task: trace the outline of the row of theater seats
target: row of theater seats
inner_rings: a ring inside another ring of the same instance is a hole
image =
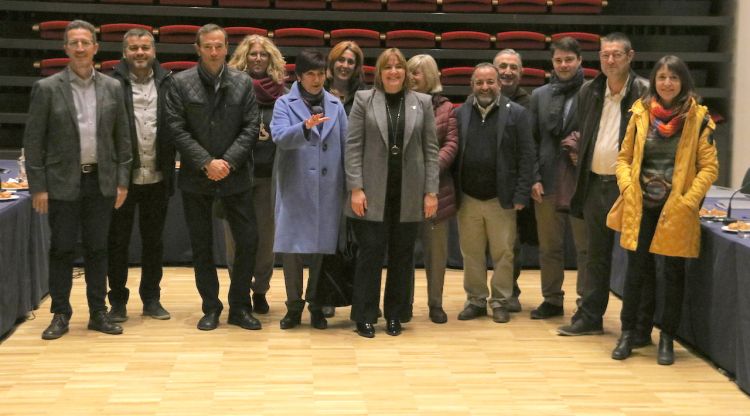
[[[473,67],[462,66],[460,67],[444,67],[440,72],[442,84],[449,85],[468,86]],[[49,58],[34,63],[35,67],[39,69],[42,76],[48,76],[65,68],[69,62],[69,58]],[[530,87],[543,85],[550,76],[543,69],[531,68],[523,68],[523,73],[521,85]],[[162,63],[163,68],[176,72],[196,66],[196,61],[172,61]],[[111,73],[120,60],[109,60],[97,64],[97,68],[105,73]],[[364,64],[365,82],[372,85],[375,72],[375,67]],[[286,64],[287,79],[290,83],[295,80],[295,63]],[[584,76],[588,79],[595,77],[600,72],[596,69],[584,68]]]
[[[271,37],[277,46],[332,46],[342,41],[351,40],[366,48],[390,47],[407,48],[484,49],[496,48],[500,49],[511,48],[525,50],[546,49],[549,42],[567,36],[577,39],[583,50],[598,50],[600,38],[599,34],[582,32],[566,32],[553,34],[549,36],[542,33],[529,31],[509,31],[492,34],[475,31],[449,31],[438,34],[429,31],[408,29],[404,30],[393,30],[383,33],[373,30],[356,28],[332,30],[328,32],[310,28],[281,28],[274,30],[242,26],[244,27],[225,27],[231,44],[237,44],[247,35],[254,34]],[[124,33],[130,29],[138,27],[153,32],[161,43],[194,43],[199,26],[193,25],[168,25],[155,28],[150,26],[130,23],[102,24],[98,29],[102,41],[121,41]],[[38,31],[42,39],[62,39],[64,30],[69,21],[46,21],[33,26],[33,30]]]
[[[463,12],[480,13],[487,12],[510,13],[540,13],[575,14],[599,14],[607,4],[607,0],[98,0],[101,3],[130,4],[154,4],[180,6],[252,8],[269,8],[314,10],[379,11],[383,10],[402,12]],[[85,0],[73,0],[81,2]]]

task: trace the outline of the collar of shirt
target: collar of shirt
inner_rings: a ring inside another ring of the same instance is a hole
[[[132,82],[140,84],[145,84],[149,82],[154,77],[154,73],[153,69],[151,69],[146,77],[142,78],[138,78],[133,72],[129,72],[129,78]]]
[[[69,67],[67,68],[69,81],[78,85],[85,88],[89,86],[94,82],[97,71],[92,67],[91,75],[87,78],[82,78],[77,75],[73,70]]]
[[[625,91],[629,81],[630,77],[628,74],[628,78],[625,81],[622,88],[619,93],[615,94],[614,95],[611,91],[608,83],[605,83],[606,87],[605,92],[605,99],[608,99],[616,101],[620,101],[624,97]]]

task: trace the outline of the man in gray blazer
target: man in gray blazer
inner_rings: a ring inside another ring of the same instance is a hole
[[[487,300],[493,310],[493,321],[503,323],[510,321],[508,304],[513,288],[513,248],[516,236],[516,212],[528,204],[533,172],[534,148],[527,110],[500,94],[500,75],[498,69],[490,63],[480,63],[475,67],[471,80],[473,93],[457,111],[457,119],[459,130],[459,152],[456,164],[459,238],[464,264],[464,286],[467,296],[465,308],[458,316],[458,320],[467,320],[486,315]],[[487,285],[486,250],[488,246],[494,266],[489,291]]]
[[[557,197],[564,193],[566,189],[558,189],[559,164],[568,164],[570,169],[575,169],[568,153],[563,151],[562,141],[572,132],[576,130],[576,95],[584,80],[580,44],[572,37],[562,37],[551,44],[553,71],[550,83],[533,90],[530,107],[533,133],[537,147],[535,170],[535,181],[530,195],[534,201],[539,243],[539,257],[541,273],[541,287],[544,301],[530,313],[531,319],[544,319],[563,315],[564,292],[562,286],[564,279],[564,256],[566,223],[570,223],[577,251],[577,262],[578,266],[577,285],[578,298],[582,298],[587,254],[587,243],[585,227],[583,220],[558,211]]]
[[[122,334],[122,328],[109,320],[106,306],[107,236],[113,206],[118,209],[127,197],[131,159],[131,147],[123,94],[119,82],[94,70],[93,58],[98,49],[94,27],[88,22],[75,20],[66,27],[64,38],[64,49],[71,61],[66,70],[34,83],[24,138],[27,171],[33,207],[40,214],[49,213],[51,240],[49,258],[49,286],[53,319],[42,335],[42,339],[57,339],[67,332],[72,310],[69,299],[72,286],[72,269],[79,232],[83,243],[85,275],[90,319],[87,328],[110,334]]]

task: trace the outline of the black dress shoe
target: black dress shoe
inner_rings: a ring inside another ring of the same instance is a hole
[[[327,328],[327,321],[322,311],[311,311],[310,321],[313,328],[320,329],[322,330]]]
[[[569,325],[560,326],[557,330],[559,336],[573,336],[596,335],[603,334],[603,328],[601,324],[590,324],[585,319],[581,318],[576,319],[574,315],[573,322]]]
[[[522,311],[522,307],[518,298],[519,297],[512,297],[508,299],[507,308],[509,312],[513,313],[517,313]]]
[[[474,319],[481,316],[486,316],[487,312],[486,307],[481,307],[471,304],[470,304],[465,307],[463,311],[458,314],[458,320],[469,320]]]
[[[392,319],[394,320],[388,320],[386,326],[386,333],[391,336],[396,336],[400,335],[402,331],[402,327],[400,321],[396,319]]]
[[[286,314],[280,321],[280,328],[284,330],[293,328],[301,324],[301,320],[302,310],[296,311],[298,310],[289,310]]]
[[[125,304],[112,304],[110,310],[108,314],[111,322],[119,323],[124,322],[128,320],[127,309]]]
[[[356,325],[356,330],[357,334],[363,337],[370,338],[375,338],[375,330],[373,324],[371,323],[358,322]]]
[[[632,341],[634,333],[630,330],[623,331],[619,340],[616,346],[612,351],[611,358],[615,360],[623,360],[627,358],[631,355],[632,351]]]
[[[672,365],[674,362],[673,337],[669,335],[662,331],[660,335],[660,339],[658,347],[657,356],[657,363],[660,365]]]
[[[429,309],[429,317],[432,322],[439,324],[446,323],[448,319],[447,315],[442,307],[434,307]]]
[[[101,310],[93,313],[90,317],[88,324],[88,329],[112,335],[118,335],[123,333],[123,328],[119,325],[115,323],[111,322],[107,313],[106,310]]]
[[[631,347],[634,349],[642,348],[648,346],[653,345],[650,332],[646,333],[636,330],[633,335],[631,342]]]
[[[270,308],[266,298],[265,294],[254,293],[252,296],[253,310],[255,313],[262,314],[267,314]]]
[[[154,319],[161,320],[169,320],[171,317],[170,313],[161,305],[159,301],[152,301],[146,303],[143,308],[143,315],[148,316]]]
[[[559,305],[555,305],[548,302],[544,301],[535,309],[530,312],[531,319],[545,319],[557,316],[563,316],[564,312],[563,306]]]
[[[241,308],[243,309],[235,310],[230,309],[227,322],[229,324],[240,326],[241,328],[251,330],[260,330],[262,327],[261,322],[253,316],[251,312],[247,309]]]
[[[198,322],[197,327],[200,330],[206,331],[213,330],[217,328],[219,324],[219,318],[221,311],[210,311],[203,316]]]
[[[69,317],[66,315],[57,313],[59,314],[54,314],[53,318],[50,324],[43,332],[41,337],[45,340],[53,340],[59,338],[69,331]]]

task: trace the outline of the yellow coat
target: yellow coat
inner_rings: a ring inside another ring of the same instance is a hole
[[[715,124],[710,120],[701,135],[700,129],[704,119],[708,112],[707,108],[693,101],[685,121],[676,153],[671,192],[662,210],[649,251],[655,254],[679,257],[697,257],[700,250],[700,234],[699,205],[718,175],[717,150],[713,143],[709,142],[709,138],[715,128]],[[643,198],[640,181],[641,167],[645,142],[650,123],[649,112],[640,99],[631,106],[632,117],[629,122],[618,158],[616,168],[617,180],[621,195],[608,217],[608,225],[621,232],[620,244],[624,249],[636,251],[642,215]]]

